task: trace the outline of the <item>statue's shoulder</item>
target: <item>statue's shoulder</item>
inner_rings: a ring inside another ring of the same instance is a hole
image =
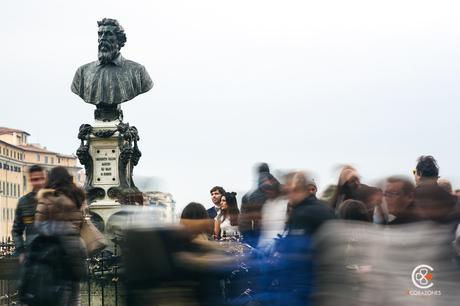
[[[128,69],[139,70],[145,70],[145,67],[143,65],[136,62],[128,59],[124,59],[124,66],[128,68]]]
[[[95,61],[88,63],[77,68],[71,86],[72,93],[73,92],[78,95],[84,99],[82,95],[83,95],[84,89],[83,85],[85,81],[90,75],[94,75],[94,71],[98,62],[99,61]]]
[[[81,66],[77,69],[77,72],[82,71],[89,70],[87,69],[92,69],[97,66],[98,62],[97,60],[95,61],[93,61],[88,63]]]
[[[142,88],[140,92],[141,93],[147,92],[148,91],[153,87],[153,83],[149,75],[149,74],[144,66],[138,63],[131,60],[124,59],[123,66],[125,71],[129,71],[131,75],[136,75],[140,77],[141,87]],[[139,80],[138,78],[134,78],[135,80]]]

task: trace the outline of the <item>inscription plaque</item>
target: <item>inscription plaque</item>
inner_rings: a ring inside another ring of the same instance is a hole
[[[94,152],[94,178],[93,185],[119,185],[118,170],[118,158],[119,154],[118,152],[118,148],[95,148],[93,152]]]

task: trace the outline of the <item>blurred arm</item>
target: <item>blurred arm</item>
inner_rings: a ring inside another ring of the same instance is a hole
[[[22,219],[23,214],[21,202],[21,198],[17,205],[14,221],[12,229],[12,234],[13,240],[15,245],[16,253],[22,253],[24,250],[24,235],[25,225],[23,222],[23,217]]]

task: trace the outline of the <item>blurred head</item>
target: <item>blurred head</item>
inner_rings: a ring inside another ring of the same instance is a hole
[[[82,207],[81,206],[85,200],[85,195],[83,191],[74,184],[73,178],[69,173],[66,168],[60,166],[52,169],[48,175],[45,187],[47,188],[56,190],[56,191],[65,195],[74,201],[77,207]]]
[[[450,181],[446,179],[438,179],[438,185],[446,191],[451,194],[453,193],[453,191],[452,186]]]
[[[369,215],[372,216],[374,212],[375,207],[381,205],[383,201],[383,193],[381,189],[374,187],[369,186],[362,184],[356,193],[356,199],[358,199],[365,204]]]
[[[222,213],[226,216],[230,216],[230,219],[231,225],[237,225],[238,221],[239,211],[236,197],[237,193],[235,192],[226,192],[221,198],[221,209]]]
[[[415,204],[416,212],[419,218],[423,220],[446,221],[450,215],[454,212],[456,202],[456,198],[451,194],[447,192],[436,184],[424,184],[417,187],[415,191]]]
[[[124,30],[118,22],[118,21],[114,19],[105,18],[98,22],[98,57],[99,61],[103,64],[109,63],[118,56],[119,51],[124,45],[126,41],[126,36]]]
[[[369,214],[366,206],[363,202],[355,200],[350,199],[341,203],[338,207],[337,213],[339,218],[342,219],[350,220],[363,221],[370,222],[371,218]]]
[[[360,180],[359,175],[356,169],[349,165],[347,165],[342,168],[334,195],[331,197],[330,202],[331,205],[334,210],[337,208],[341,201],[352,198],[356,198],[355,194],[359,188],[361,183]]]
[[[219,186],[215,186],[210,190],[211,198],[212,201],[214,205],[219,206],[220,206],[221,200],[222,195],[226,193],[225,192],[224,188]]]
[[[28,171],[29,175],[29,179],[33,190],[36,191],[44,187],[45,183],[45,173],[42,167],[38,165],[34,165],[30,167]]]
[[[47,188],[51,188],[59,190],[60,186],[67,186],[72,185],[73,181],[73,178],[69,173],[66,168],[62,167],[54,167],[49,173],[47,180]]]
[[[348,165],[343,167],[339,176],[338,186],[341,187],[347,186],[345,187],[351,190],[355,190],[359,187],[360,183],[360,180],[359,175],[357,171],[354,167]]]
[[[281,186],[279,182],[270,172],[269,166],[265,163],[260,163],[257,168],[258,174],[258,187],[267,197],[267,198],[271,199],[275,198],[279,196],[281,192]]]
[[[456,189],[455,191],[455,195],[459,198],[460,198],[460,189]]]
[[[194,202],[191,202],[184,208],[181,215],[181,219],[200,220],[205,219],[209,219],[209,216],[206,209],[205,208],[202,204]]]
[[[308,179],[304,172],[298,171],[300,172],[295,172],[291,175],[290,175],[288,180],[286,184],[286,189],[288,194],[288,198],[291,205],[296,205],[301,202],[305,199],[315,194],[316,192],[316,185],[312,185],[312,181]]]
[[[388,208],[389,213],[395,216],[399,216],[405,212],[409,206],[413,203],[414,199],[414,195],[415,187],[411,180],[407,178],[400,176],[395,176],[387,179],[383,195]]]
[[[433,156],[421,156],[418,158],[416,168],[414,172],[415,176],[416,184],[420,183],[420,181],[425,180],[432,180],[437,181],[437,180],[439,176],[439,168],[436,161]]]
[[[208,213],[203,205],[199,203],[191,202],[183,209],[181,216],[180,222],[185,228],[193,233],[197,234],[204,233],[210,233],[212,226],[212,221],[209,217]]]

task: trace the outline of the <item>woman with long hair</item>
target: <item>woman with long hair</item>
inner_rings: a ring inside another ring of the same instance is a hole
[[[238,225],[238,220],[240,212],[237,203],[236,192],[226,192],[221,198],[220,212],[217,216],[215,221],[215,225],[214,232],[215,238],[222,238],[237,237],[239,236]]]
[[[201,203],[191,202],[184,208],[181,214],[180,223],[183,225],[185,229],[192,233],[197,239],[208,240],[208,235],[210,235],[212,228],[212,221],[209,217],[208,213],[206,209]]]
[[[38,232],[42,235],[56,237],[62,247],[64,255],[59,260],[56,264],[65,267],[65,273],[60,281],[62,290],[57,297],[59,301],[58,305],[80,305],[81,300],[80,295],[80,282],[86,277],[86,249],[80,237],[80,232],[84,216],[82,208],[85,202],[85,195],[83,191],[73,183],[73,178],[64,167],[55,167],[50,171],[44,188],[38,194],[38,203],[35,216],[35,222]]]
[[[343,167],[340,173],[339,178],[335,192],[330,201],[330,205],[332,209],[336,212],[340,204],[346,200],[351,199],[356,199],[356,193],[361,183],[360,182],[359,174],[354,167],[348,165]]]

